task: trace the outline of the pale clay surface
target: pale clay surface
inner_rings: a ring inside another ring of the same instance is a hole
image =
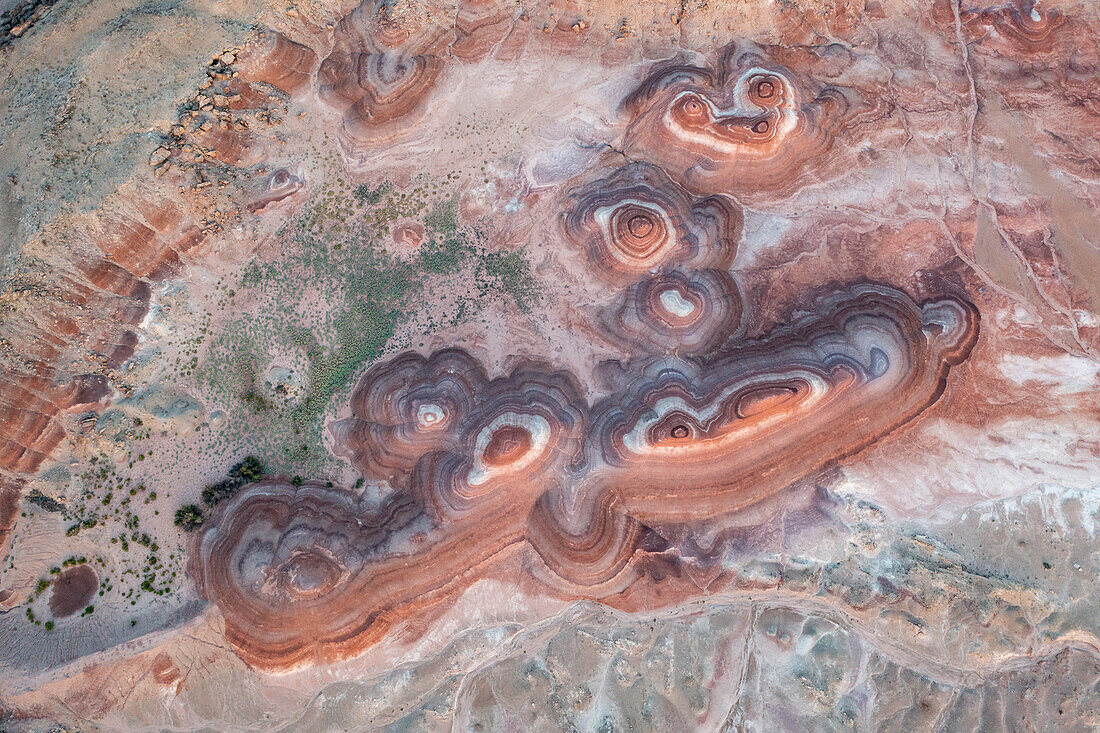
[[[624,3],[184,0],[176,4],[3,2],[0,44],[0,531],[0,730],[960,731],[1097,730],[1100,720],[1100,9],[1086,0],[748,0]],[[98,585],[83,611],[53,617],[54,578],[73,565],[92,567]],[[261,456],[270,476],[211,509],[200,497],[247,455]],[[386,368],[450,348],[457,368],[398,379]],[[176,508],[194,502],[207,513],[203,530],[187,534],[172,524]],[[708,387],[706,397],[662,394],[654,377]],[[408,434],[381,429],[406,400]]]

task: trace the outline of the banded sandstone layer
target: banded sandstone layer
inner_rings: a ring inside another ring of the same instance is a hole
[[[629,5],[496,2],[136,6],[101,0],[80,6],[18,4],[4,28],[3,225],[11,244],[4,267],[0,480],[6,562],[0,583],[4,724],[10,727],[213,728],[878,729],[1093,727],[1100,716],[1094,555],[1100,448],[1100,223],[1096,216],[1100,14],[1087,3],[953,0]],[[170,523],[177,508],[194,503],[204,520],[191,535]],[[256,480],[246,456],[259,456],[269,476]]]

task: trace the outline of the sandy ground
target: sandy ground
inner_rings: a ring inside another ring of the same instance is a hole
[[[1052,718],[1086,730],[1100,719],[1095,601],[1096,501],[1100,491],[1100,266],[1097,10],[1086,3],[833,2],[686,4],[393,4],[391,31],[370,26],[379,11],[369,4],[194,2],[154,7],[104,0],[77,6],[60,1],[0,51],[0,232],[3,236],[2,400],[8,424],[1,477],[17,501],[0,581],[0,708],[6,728],[308,730],[438,729],[528,730],[784,728],[1042,728]],[[924,300],[951,289],[979,309],[981,336],[934,406],[867,448],[801,480],[770,509],[700,523],[683,533],[724,548],[716,566],[685,568],[679,585],[638,586],[650,609],[635,614],[542,591],[527,578],[530,550],[517,544],[450,603],[401,620],[377,643],[351,658],[274,674],[246,666],[226,636],[223,610],[197,594],[190,567],[197,541],[172,519],[248,455],[261,457],[269,474],[343,487],[377,504],[394,489],[341,455],[331,425],[353,414],[349,396],[363,371],[402,352],[463,347],[494,379],[528,356],[574,374],[588,405],[614,392],[608,364],[632,355],[599,324],[619,296],[561,230],[571,190],[634,159],[660,160],[662,148],[640,145],[623,101],[663,61],[715,67],[728,43],[747,44],[814,94],[831,85],[849,95],[853,120],[812,160],[784,159],[790,178],[725,190],[744,218],[730,270],[744,303],[742,339],[760,338],[809,312],[820,289],[872,279]],[[323,63],[351,34],[387,59],[356,77],[376,82],[410,72],[395,61],[430,54],[445,60],[425,92],[389,123],[379,102],[368,125],[325,82]],[[53,617],[50,581],[85,563],[100,583],[87,612]],[[94,399],[61,395],[82,374],[103,380]],[[89,273],[118,266],[136,283]],[[274,46],[273,32],[299,46]]]

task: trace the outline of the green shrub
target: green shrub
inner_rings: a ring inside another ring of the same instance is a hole
[[[229,473],[229,477],[215,484],[206,486],[202,493],[202,501],[210,506],[214,506],[220,502],[236,493],[244,484],[261,480],[264,475],[264,467],[260,459],[254,456],[248,456],[243,461],[232,468]]]
[[[27,501],[49,512],[61,512],[65,510],[65,506],[60,502],[44,494],[40,491],[36,489],[32,489],[26,496]]]
[[[241,478],[249,482],[253,482],[261,480],[264,475],[264,467],[260,459],[254,456],[248,456],[231,471],[231,475]]]
[[[376,187],[372,188],[369,184],[365,183],[359,185],[354,189],[353,194],[360,204],[375,205],[380,202],[384,195],[390,192],[393,187],[389,181],[384,181]]]
[[[204,517],[201,509],[197,505],[191,504],[179,508],[175,514],[175,524],[184,530],[190,532],[200,527],[204,521]]]
[[[238,479],[227,479],[215,484],[206,486],[202,492],[202,501],[209,506],[214,506],[221,501],[233,495],[244,483]]]

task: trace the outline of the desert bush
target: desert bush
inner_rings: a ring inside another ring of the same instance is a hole
[[[191,504],[179,508],[175,514],[175,524],[188,532],[195,530],[203,524],[204,518],[202,511],[197,505]]]

